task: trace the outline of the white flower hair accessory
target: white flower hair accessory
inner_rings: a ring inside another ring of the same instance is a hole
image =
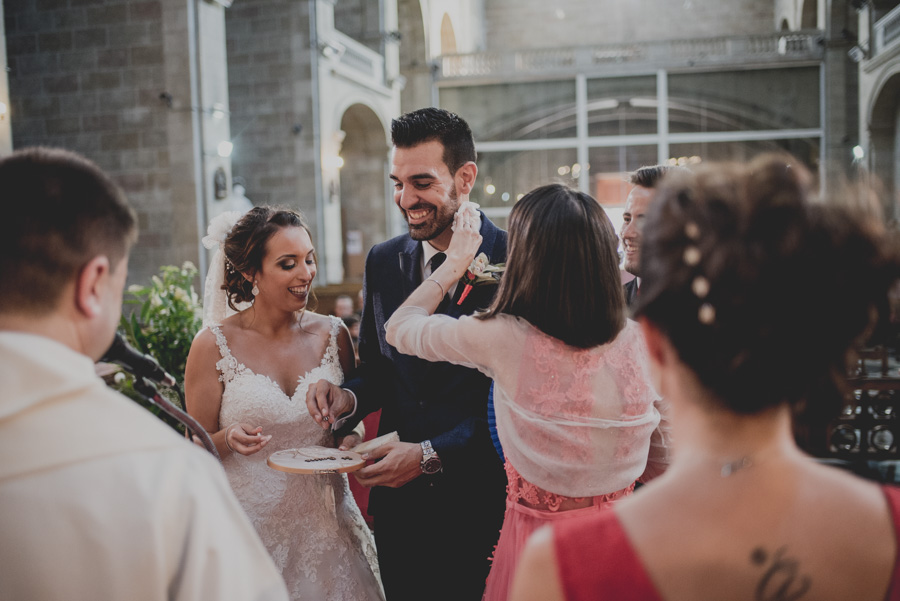
[[[224,242],[236,223],[243,217],[244,213],[236,211],[231,211],[223,213],[212,219],[208,227],[207,234],[202,240],[204,247],[210,250],[215,249],[204,285],[203,318],[204,326],[221,323],[224,318],[235,312],[228,305],[228,298],[224,289],[225,271],[230,265],[225,256],[224,249]]]
[[[244,214],[237,211],[229,211],[221,214],[214,218],[210,223],[208,227],[207,234],[202,240],[204,247],[211,250],[217,247],[222,247],[228,235],[236,224]]]

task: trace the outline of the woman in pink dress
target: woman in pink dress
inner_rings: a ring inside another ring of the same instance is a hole
[[[431,313],[460,282],[480,244],[478,214],[471,203],[463,202],[454,222],[454,233],[445,262],[426,279],[391,318],[386,327],[387,340],[401,351],[434,361],[446,361],[478,369],[495,380],[494,399],[499,436],[504,449],[508,479],[507,510],[484,595],[488,601],[505,601],[519,554],[529,535],[539,526],[597,512],[612,501],[631,494],[637,479],[649,479],[664,470],[667,461],[662,403],[649,382],[647,357],[636,323],[626,319],[613,226],[600,206],[592,197],[559,185],[537,188],[517,202],[510,213],[508,262],[494,302],[487,312],[459,319]]]
[[[888,244],[882,224],[860,218],[837,206],[808,202],[810,177],[795,159],[770,155],[746,165],[708,165],[694,173],[667,175],[646,219],[641,255],[642,287],[636,310],[663,395],[672,406],[675,447],[671,468],[650,486],[605,514],[538,531],[525,550],[510,598],[515,601],[602,600],[629,601],[778,600],[867,601],[900,599],[900,567],[897,562],[897,537],[900,532],[900,492],[817,462],[797,448],[792,433],[792,413],[802,404],[823,403],[818,392],[841,381],[847,351],[868,332],[900,270],[895,246]]]

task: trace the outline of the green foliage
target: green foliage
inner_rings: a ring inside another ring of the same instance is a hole
[[[202,326],[202,308],[192,283],[198,272],[193,263],[185,262],[180,268],[175,266],[161,266],[159,276],[153,276],[150,286],[130,286],[127,293],[134,298],[126,299],[123,303],[140,306],[127,317],[123,315],[120,324],[120,330],[135,348],[155,358],[166,371],[174,376],[179,382],[183,381],[187,355],[194,337]]]
[[[198,271],[191,262],[185,262],[181,267],[171,266],[161,266],[159,275],[152,276],[150,286],[132,286],[128,288],[124,305],[134,305],[134,310],[123,312],[119,329],[129,343],[138,350],[155,358],[166,372],[176,378],[178,390],[173,392],[161,387],[160,393],[178,406],[182,406],[184,372],[187,356],[194,337],[202,325],[202,306],[192,285]],[[121,392],[147,406],[139,394],[135,392],[130,374],[117,375],[114,386]],[[159,415],[159,409],[149,406],[152,413]]]

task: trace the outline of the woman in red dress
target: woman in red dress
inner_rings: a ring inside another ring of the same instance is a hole
[[[691,601],[706,600],[899,600],[897,553],[900,492],[814,461],[796,446],[792,433],[792,410],[825,398],[820,392],[834,387],[843,373],[846,352],[867,333],[898,272],[898,259],[879,224],[835,206],[808,202],[811,178],[798,163],[783,156],[767,156],[746,165],[711,165],[690,173],[667,176],[646,220],[642,252],[642,294],[635,309],[664,398],[670,403],[673,417],[673,461],[666,473],[613,510],[538,531],[525,548],[510,598],[516,601],[590,599]]]

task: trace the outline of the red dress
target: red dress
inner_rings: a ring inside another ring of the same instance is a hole
[[[606,511],[581,519],[566,521],[554,525],[554,547],[566,601],[591,601],[601,598],[598,594],[602,590],[602,598],[617,601],[663,601],[645,570],[614,511]],[[886,485],[883,489],[890,505],[895,532],[900,541],[900,488]],[[900,561],[897,561],[886,601],[900,601]]]

